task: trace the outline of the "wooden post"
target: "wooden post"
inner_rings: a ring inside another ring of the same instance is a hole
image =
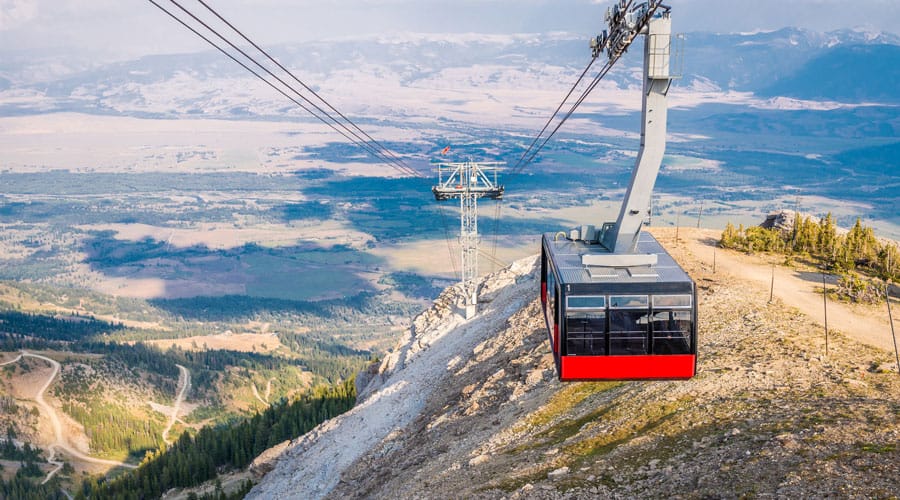
[[[823,294],[824,315],[825,339],[825,343],[826,357],[829,353],[828,344],[828,333],[827,310],[827,292],[825,274],[824,269],[822,272]]]
[[[677,243],[679,238],[680,215],[681,214],[676,214],[676,226],[675,243]]]
[[[717,273],[716,272],[716,253],[717,247],[714,247],[713,254],[713,274]]]
[[[773,299],[774,289],[775,269],[775,265],[773,262],[772,267],[772,271],[770,289],[770,294],[769,303],[772,303]]]
[[[892,316],[890,304],[890,285],[888,281],[886,281],[885,286],[885,294],[888,312],[889,320],[891,328],[896,360],[897,360],[898,374],[900,374],[900,353],[898,353],[898,348]]]
[[[701,201],[700,203],[697,221],[697,228],[699,229],[701,225],[702,212],[703,208],[703,202]]]

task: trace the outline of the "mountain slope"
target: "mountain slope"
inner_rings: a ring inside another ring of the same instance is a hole
[[[268,48],[275,57],[343,111],[376,120],[393,119],[408,121],[411,116],[446,119],[448,110],[458,108],[459,114],[451,118],[480,123],[487,110],[499,112],[492,104],[508,102],[501,115],[532,106],[530,95],[536,93],[541,116],[568,89],[589,57],[586,33],[527,33],[504,35],[468,33],[421,34],[407,33],[389,37],[364,37],[277,45]],[[87,64],[59,56],[53,59],[0,50],[0,111],[6,116],[44,114],[50,112],[74,112],[152,118],[194,118],[296,120],[308,117],[280,95],[213,50],[189,54],[147,56],[136,60],[102,64]],[[729,34],[701,32],[687,33],[681,93],[720,93],[720,103],[728,90],[775,96],[896,102],[896,66],[899,37],[890,34],[841,31],[822,33],[786,27],[772,32]],[[641,45],[641,40],[612,70],[597,94],[640,87]],[[464,106],[469,102],[479,102],[477,107]]]
[[[480,289],[481,310],[477,321],[464,322],[457,313],[455,305],[462,296],[458,287],[449,288],[435,302],[433,307],[416,318],[408,338],[383,361],[378,371],[367,382],[361,378],[356,383],[360,387],[356,408],[328,422],[294,442],[280,458],[277,466],[248,497],[269,498],[284,496],[296,498],[314,498],[323,496],[337,486],[340,472],[351,466],[354,461],[386,439],[391,439],[418,416],[434,397],[432,393],[446,377],[448,369],[459,367],[488,332],[499,331],[507,318],[523,307],[531,298],[529,291],[535,280],[534,261],[531,257],[495,274]]]
[[[776,96],[786,96],[812,100],[830,100],[846,102],[867,102],[896,103],[900,98],[897,93],[897,89],[900,84],[900,70],[895,63],[900,57],[900,46],[886,45],[843,45],[834,47],[815,57],[799,68],[796,72],[781,79],[761,91],[761,95]]]
[[[897,496],[896,476],[900,471],[900,381],[887,353],[831,333],[829,358],[824,356],[820,326],[781,302],[768,303],[768,291],[700,262],[683,244],[674,244],[671,232],[656,230],[700,286],[701,357],[699,374],[691,382],[559,383],[554,376],[537,301],[536,271],[521,272],[534,261],[517,263],[519,272],[499,275],[507,284],[497,292],[498,276],[485,279],[494,300],[487,305],[487,324],[481,315],[467,325],[452,316],[446,294],[436,308],[417,320],[417,329],[396,354],[384,361],[354,410],[292,446],[248,498],[308,498],[526,497],[530,498],[637,497],[682,494],[689,497],[758,495],[799,496]],[[511,299],[524,305],[498,324],[501,302]],[[375,437],[371,430],[371,421],[383,424]],[[454,335],[435,340],[436,331]],[[454,356],[445,346],[460,348]]]

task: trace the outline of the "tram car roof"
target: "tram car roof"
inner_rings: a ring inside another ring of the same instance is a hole
[[[650,266],[628,267],[622,268],[584,265],[581,258],[586,255],[611,255],[602,245],[570,240],[562,236],[557,237],[557,233],[544,233],[544,244],[562,285],[603,285],[603,288],[623,292],[651,292],[682,291],[692,289],[692,280],[655,238],[648,232],[640,231],[636,254],[654,254],[658,257],[656,264]],[[595,286],[586,286],[585,291],[598,288]],[[571,291],[576,292],[579,287],[575,286]]]

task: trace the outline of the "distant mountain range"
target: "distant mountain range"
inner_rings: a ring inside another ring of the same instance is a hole
[[[811,100],[827,99],[845,102],[867,102],[894,103],[900,101],[900,69],[896,66],[900,58],[900,46],[883,44],[875,45],[840,45],[830,48],[808,61],[797,70],[761,90],[760,94],[774,96],[788,96]]]
[[[687,35],[685,68],[687,77],[705,77],[715,82],[723,89],[757,92],[772,88],[776,82],[793,80],[806,65],[831,59],[833,53],[852,47],[867,46],[900,46],[900,37],[891,34],[846,30],[822,33],[792,28],[786,28],[777,31],[746,34],[727,34],[693,33]],[[800,91],[799,87],[822,85],[821,81],[798,81],[783,89],[791,95]],[[868,60],[857,61],[858,66],[866,66],[874,61]],[[858,82],[864,86],[871,82]],[[861,57],[869,57],[864,52]]]
[[[26,54],[11,53],[6,49],[0,68],[0,112],[6,115],[53,111],[75,111],[119,114],[208,115],[241,118],[282,114],[285,107],[280,97],[261,85],[240,85],[244,90],[234,89],[236,81],[252,78],[244,70],[217,52],[154,56],[91,68],[75,59],[28,58]],[[584,36],[555,33],[504,35],[458,34],[405,34],[392,37],[335,40],[284,45],[271,48],[276,57],[308,81],[326,87],[335,80],[351,84],[358,74],[367,75],[359,84],[381,79],[403,88],[451,84],[479,88],[487,86],[551,88],[570,84],[590,58]],[[763,97],[781,96],[826,101],[895,103],[900,101],[896,90],[900,74],[900,36],[849,30],[821,33],[792,28],[745,34],[687,33],[682,87],[750,92]],[[636,46],[608,77],[622,88],[639,84],[640,49]]]
[[[900,185],[894,166],[900,127],[900,36],[849,30],[823,33],[787,28],[778,31],[735,34],[690,33],[685,36],[684,73],[671,94],[669,161],[700,161],[703,168],[673,173],[664,168],[657,189],[696,199],[765,202],[763,209],[783,208],[779,197],[814,196],[825,201],[810,209],[821,214],[853,202],[839,217],[846,225],[862,214],[900,226],[897,216]],[[369,127],[388,126],[395,135],[391,146],[409,158],[424,160],[451,141],[463,155],[514,163],[591,58],[585,36],[566,33],[499,35],[473,34],[400,34],[395,36],[332,40],[274,46],[270,52],[345,113]],[[60,111],[148,118],[208,118],[238,120],[301,121],[314,119],[217,52],[153,56],[94,67],[78,58],[56,59],[0,51],[0,116],[23,116]],[[537,159],[542,168],[594,176],[600,164],[608,187],[627,182],[630,162],[617,152],[635,150],[640,100],[642,49],[638,41]],[[325,135],[320,145],[303,149],[311,157],[335,164],[346,161],[352,148]]]

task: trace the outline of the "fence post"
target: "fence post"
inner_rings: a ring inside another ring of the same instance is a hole
[[[680,213],[676,215],[676,224],[675,243],[677,244],[679,239],[679,235],[680,217]]]
[[[824,317],[825,337],[825,343],[826,357],[829,353],[828,344],[828,338],[827,303],[827,294],[826,279],[824,269],[822,272],[823,294]]]
[[[770,288],[770,294],[769,303],[772,303],[773,299],[774,289],[775,269],[775,265],[773,262],[772,267],[771,281]]]
[[[890,284],[886,279],[885,286],[885,294],[888,312],[889,319],[895,352],[895,356],[897,361],[898,373],[900,375],[900,353],[898,353],[898,349],[894,326],[893,323],[891,308],[890,303]]]

